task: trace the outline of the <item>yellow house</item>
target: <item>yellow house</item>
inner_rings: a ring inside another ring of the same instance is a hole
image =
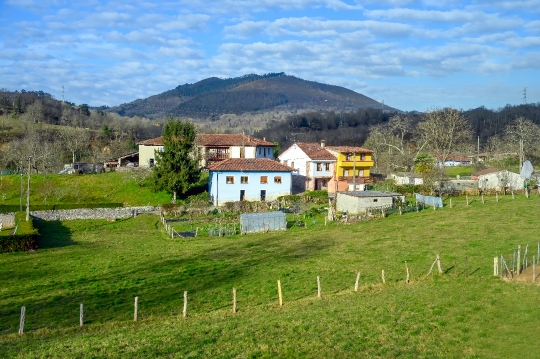
[[[334,183],[329,183],[329,192],[335,191],[337,186],[337,191],[356,190],[364,190],[364,185],[371,183],[370,172],[371,168],[374,164],[372,156],[374,151],[360,147],[352,146],[327,146],[324,148],[336,157],[336,161],[334,179]],[[356,184],[355,189],[353,184]]]

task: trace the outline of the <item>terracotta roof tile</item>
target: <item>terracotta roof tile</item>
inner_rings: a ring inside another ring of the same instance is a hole
[[[471,176],[475,176],[475,177],[488,174],[497,172],[501,171],[500,169],[491,167],[477,172],[472,174]]]
[[[336,157],[324,148],[321,147],[319,143],[296,143],[297,146],[305,152],[307,156],[314,160],[336,160]]]
[[[350,146],[326,146],[325,148],[330,151],[341,152],[347,152],[364,153],[369,154],[373,153],[373,151],[362,147]]]
[[[197,139],[200,145],[207,147],[208,146],[221,146],[225,147],[236,146],[240,146],[244,145],[248,147],[267,146],[273,147],[275,144],[271,142],[241,134],[197,134]],[[156,146],[163,146],[163,141],[162,137],[157,137],[159,138],[149,139],[144,141],[138,142],[139,145]]]
[[[290,167],[273,160],[265,158],[248,159],[244,158],[233,158],[218,162],[217,162],[207,167],[211,171],[268,171],[291,172],[295,170]]]

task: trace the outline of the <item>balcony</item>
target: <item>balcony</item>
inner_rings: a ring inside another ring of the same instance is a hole
[[[205,152],[204,158],[208,161],[218,161],[225,160],[230,158],[230,154],[226,152],[220,152],[222,153],[214,152],[207,152],[206,154]]]
[[[373,183],[373,179],[370,177],[360,177],[358,176],[355,178],[356,184],[371,184]],[[353,176],[339,176],[338,179],[340,181],[346,181],[349,183],[353,183]]]
[[[356,167],[371,167],[374,165],[374,161],[372,160],[357,160],[356,163]],[[341,162],[341,167],[351,167],[351,168],[355,166],[354,160],[346,161],[348,160],[344,160],[342,161]]]

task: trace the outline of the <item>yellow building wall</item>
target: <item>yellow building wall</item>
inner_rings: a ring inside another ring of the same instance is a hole
[[[344,176],[344,171],[349,170],[348,176],[353,176],[354,160],[355,162],[354,156],[351,156],[350,160],[346,160],[346,153],[339,153],[336,163],[337,169],[337,176],[340,177]],[[365,154],[363,161],[361,158],[361,154],[356,154],[356,176],[359,176],[360,171],[364,170],[363,171],[362,177],[370,177],[370,169],[374,164],[371,154]]]

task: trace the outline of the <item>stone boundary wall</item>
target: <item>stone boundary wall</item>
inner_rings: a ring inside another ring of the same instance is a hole
[[[160,212],[162,207],[146,206],[139,206],[137,207],[104,208],[88,209],[56,210],[44,211],[35,211],[31,212],[31,215],[34,219],[50,221],[85,219],[100,219],[123,218],[135,217],[137,214],[155,212]]]
[[[15,223],[14,214],[0,214],[0,221],[2,224],[4,228],[8,228],[16,226],[15,225]]]

